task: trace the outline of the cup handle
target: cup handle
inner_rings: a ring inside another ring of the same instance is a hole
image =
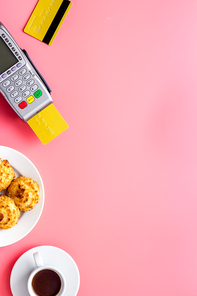
[[[41,256],[39,252],[37,252],[33,254],[34,260],[37,268],[44,266],[44,264]]]

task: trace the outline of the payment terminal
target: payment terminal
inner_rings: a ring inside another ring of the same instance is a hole
[[[20,49],[16,42],[1,22],[0,25],[0,91],[10,105],[23,121],[27,122],[29,120],[34,116],[53,102],[52,98],[50,94],[51,91],[45,80],[43,78],[30,59],[26,51]]]

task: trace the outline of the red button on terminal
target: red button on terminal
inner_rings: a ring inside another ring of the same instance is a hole
[[[24,101],[23,101],[18,105],[20,109],[24,109],[27,105],[28,104]]]

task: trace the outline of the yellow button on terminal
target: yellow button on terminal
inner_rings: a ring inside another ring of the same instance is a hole
[[[25,100],[30,104],[34,101],[35,101],[34,97],[32,96],[29,97]]]

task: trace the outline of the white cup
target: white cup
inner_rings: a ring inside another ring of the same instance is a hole
[[[37,252],[33,254],[33,255],[36,267],[31,273],[28,279],[27,286],[30,296],[61,296],[65,293],[66,287],[66,281],[63,275],[56,267],[44,265],[42,258],[39,252]]]

